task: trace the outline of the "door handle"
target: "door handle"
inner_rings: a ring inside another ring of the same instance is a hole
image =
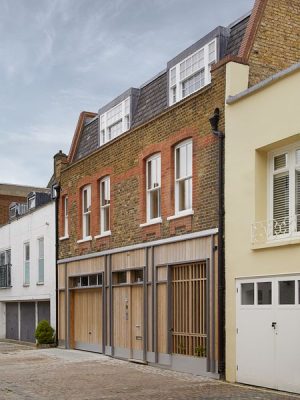
[[[89,335],[91,335],[91,332],[89,332]]]
[[[271,326],[272,326],[273,329],[276,329],[277,327],[277,322],[272,322]]]

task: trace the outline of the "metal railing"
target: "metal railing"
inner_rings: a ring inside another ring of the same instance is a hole
[[[7,288],[11,287],[11,264],[8,264],[0,266],[0,288]]]
[[[300,215],[296,215],[290,217],[290,216],[278,219],[261,221],[252,224],[252,244],[260,244],[273,241],[299,236],[300,238]]]

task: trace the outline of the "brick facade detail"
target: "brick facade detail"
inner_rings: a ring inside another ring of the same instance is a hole
[[[63,258],[95,252],[110,248],[115,248],[176,235],[204,230],[217,227],[218,223],[217,165],[218,155],[218,143],[216,138],[212,135],[209,120],[215,108],[224,109],[225,83],[225,66],[213,73],[212,83],[187,99],[171,107],[157,117],[137,128],[133,129],[107,144],[83,159],[74,163],[70,162],[62,171],[60,179],[61,187],[61,197],[59,209],[60,227],[60,234],[63,235],[63,196],[68,195],[69,211],[69,239],[62,241],[59,246],[59,258]],[[174,215],[174,146],[187,138],[193,139],[193,205],[194,215],[171,220],[166,218]],[[162,170],[161,185],[161,209],[162,223],[141,227],[139,226],[146,222],[146,196],[145,167],[147,158],[158,152],[161,153]],[[110,175],[111,195],[111,236],[95,238],[99,233],[100,222],[99,185],[100,178]],[[84,186],[90,184],[92,191],[91,214],[91,234],[93,239],[87,242],[77,243],[82,237],[82,220],[81,191]],[[225,126],[222,118],[220,128]]]

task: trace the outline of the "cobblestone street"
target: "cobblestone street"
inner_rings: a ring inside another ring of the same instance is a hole
[[[162,399],[166,400],[177,399],[209,399],[213,400],[232,399],[242,400],[247,399],[278,400],[299,399],[300,397],[236,385],[232,385],[208,379],[147,366],[143,366],[91,353],[70,350],[54,349],[37,350],[33,347],[17,345],[0,341],[0,399],[16,400],[67,399],[75,400],[80,399],[129,399],[134,400],[141,399],[145,400]]]

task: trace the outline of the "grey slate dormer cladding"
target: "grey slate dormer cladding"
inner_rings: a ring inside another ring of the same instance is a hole
[[[168,106],[168,83],[169,69],[202,47],[202,46],[217,37],[217,61],[228,55],[237,55],[251,14],[247,14],[227,27],[218,27],[179,54],[167,63],[167,69],[163,71],[139,88],[131,88],[100,109],[97,116],[93,119],[86,122],[82,132],[74,159],[76,161],[88,155],[99,147],[99,116],[110,109],[115,106],[128,97],[131,99],[130,116],[131,125],[130,128],[135,128],[155,117],[165,110]]]

